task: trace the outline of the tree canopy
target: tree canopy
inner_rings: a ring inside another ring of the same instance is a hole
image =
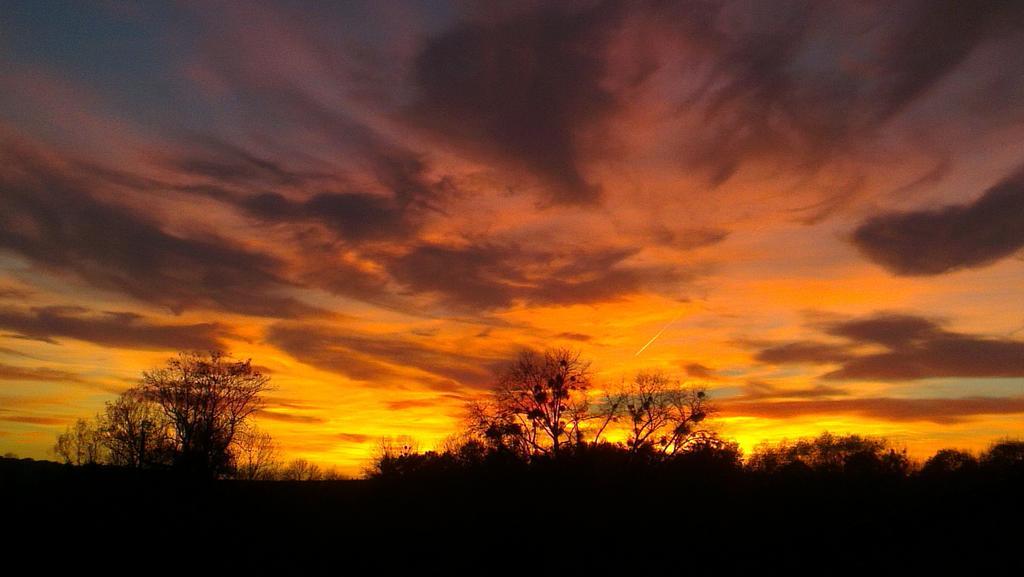
[[[250,360],[231,361],[218,351],[207,354],[183,353],[169,361],[166,366],[143,374],[141,392],[158,406],[169,423],[174,446],[174,464],[177,468],[205,475],[214,476],[232,471],[234,465],[232,447],[248,420],[264,404],[261,395],[269,388],[269,378],[253,366]]]

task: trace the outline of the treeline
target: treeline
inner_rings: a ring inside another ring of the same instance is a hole
[[[711,428],[717,410],[703,387],[688,385],[660,371],[641,371],[628,380],[594,390],[588,361],[572,349],[551,349],[543,352],[525,351],[502,369],[490,394],[467,405],[465,427],[436,450],[421,452],[409,437],[382,441],[365,472],[368,478],[391,479],[461,475],[511,475],[535,471],[597,471],[610,474],[643,472],[669,475],[683,471],[717,474],[792,477],[804,475],[886,478],[933,478],[1018,471],[1024,467],[1024,442],[1008,440],[997,443],[978,456],[954,449],[941,450],[922,464],[911,461],[905,452],[883,439],[854,435],[839,436],[827,433],[816,438],[761,445],[745,457],[736,443],[721,437]],[[77,465],[102,464],[125,468],[175,471],[197,477],[249,480],[329,480],[341,478],[337,471],[299,458],[284,463],[271,436],[255,427],[251,419],[264,405],[263,394],[270,389],[269,378],[248,361],[234,361],[217,352],[181,353],[161,368],[144,372],[140,383],[109,402],[93,421],[80,419],[59,436],[53,451],[66,463]]]
[[[736,444],[711,437],[674,454],[667,454],[652,447],[634,451],[625,443],[602,442],[577,444],[556,458],[549,455],[525,456],[474,438],[451,440],[440,450],[419,452],[406,445],[385,442],[367,475],[372,478],[386,480],[436,480],[448,477],[497,477],[532,473],[585,474],[611,476],[658,475],[668,477],[682,474],[712,477],[735,476],[766,480],[775,479],[787,481],[841,479],[882,481],[915,480],[938,481],[991,476],[1024,478],[1024,441],[1004,440],[996,442],[978,455],[955,449],[941,449],[922,463],[911,460],[904,449],[898,449],[885,439],[854,435],[837,435],[826,432],[816,437],[760,444],[745,458]]]

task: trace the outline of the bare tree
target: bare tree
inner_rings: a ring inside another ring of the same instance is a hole
[[[418,443],[411,437],[407,435],[401,435],[396,438],[390,437],[382,437],[378,442],[375,453],[365,471],[367,477],[385,477],[392,476],[401,471],[409,459],[415,457],[419,452]]]
[[[319,466],[304,459],[299,458],[291,461],[285,466],[280,475],[281,480],[288,481],[316,481],[323,480],[323,472]]]
[[[218,351],[206,355],[195,353],[183,353],[168,362],[166,367],[144,373],[141,387],[145,395],[155,401],[169,421],[175,445],[175,466],[183,470],[207,476],[215,476],[230,472],[233,465],[232,449],[236,434],[244,427],[248,419],[263,405],[261,394],[269,389],[269,378],[253,367],[250,361],[231,361]]]
[[[467,434],[484,439],[491,449],[510,453],[521,456],[528,456],[532,454],[536,445],[536,429],[524,425],[522,421],[517,415],[500,409],[494,399],[470,401],[467,405]]]
[[[708,404],[706,392],[701,388],[688,387],[660,372],[639,372],[632,381],[624,384],[616,391],[608,393],[603,407],[605,423],[623,418],[628,432],[627,446],[634,453],[653,448],[667,454],[675,454],[706,437],[698,427],[714,409]]]
[[[168,420],[157,404],[147,397],[142,389],[137,387],[125,391],[114,400],[106,403],[104,412],[98,416],[98,428],[101,439],[108,451],[110,463],[116,465],[137,468],[142,468],[154,465],[166,465],[170,461],[172,449]]]
[[[68,426],[64,433],[58,435],[54,448],[54,453],[67,464],[80,465],[95,464],[101,462],[103,454],[103,448],[100,435],[95,427],[85,419],[79,417],[73,425]]]
[[[591,417],[586,395],[590,385],[589,362],[581,359],[579,352],[566,349],[554,349],[541,353],[525,351],[500,375],[497,388],[491,401],[470,406],[470,417],[474,427],[494,445],[511,448],[531,455],[546,454],[556,456],[565,445],[572,446],[583,441],[583,423]]]
[[[337,481],[346,479],[346,476],[334,466],[323,468],[321,476],[321,480],[326,481]]]
[[[594,417],[600,423],[592,433],[592,443],[599,443],[608,427],[614,423],[620,420],[623,408],[627,399],[624,386],[621,385],[617,388],[609,388],[604,390],[599,401],[593,409]]]
[[[279,473],[280,465],[277,446],[269,434],[259,430],[254,426],[248,426],[237,434],[235,438],[235,454],[236,476],[241,479],[250,480],[271,480]]]

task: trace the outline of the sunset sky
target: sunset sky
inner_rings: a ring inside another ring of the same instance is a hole
[[[797,2],[632,1],[628,2],[64,2],[29,0],[0,5],[0,452],[50,459],[54,436],[79,416],[88,416],[179,350],[220,348],[266,369],[275,388],[259,421],[286,453],[357,473],[381,436],[410,434],[428,449],[458,428],[464,402],[486,391],[498,366],[524,348],[575,347],[593,362],[595,386],[616,383],[643,368],[659,368],[708,389],[721,410],[714,426],[749,451],[756,443],[832,431],[886,435],[918,457],[944,446],[977,449],[1000,437],[1024,435],[1024,3],[950,0]]]

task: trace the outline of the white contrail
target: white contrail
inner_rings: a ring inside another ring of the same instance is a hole
[[[671,325],[679,319],[682,313],[680,313],[670,321],[642,347],[635,353],[634,357],[638,356],[645,350]]]

